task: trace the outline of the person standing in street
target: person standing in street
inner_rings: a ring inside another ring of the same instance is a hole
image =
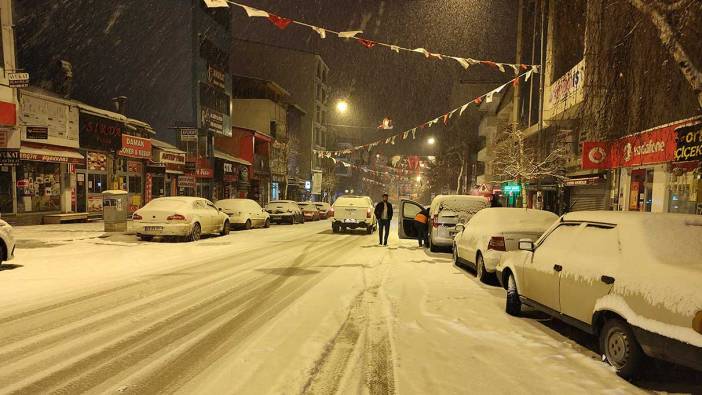
[[[428,234],[428,227],[427,229],[429,214],[428,209],[424,208],[417,213],[414,219],[414,224],[417,235],[417,239],[420,247],[424,245],[428,244],[427,236]]]
[[[383,201],[378,203],[375,208],[375,215],[377,219],[379,226],[379,244],[387,246],[387,242],[389,234],[390,227],[390,223],[392,219],[393,213],[393,209],[392,205],[388,200],[388,194],[383,194]]]

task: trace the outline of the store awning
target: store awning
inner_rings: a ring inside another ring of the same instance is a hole
[[[65,147],[42,145],[31,145],[24,142],[20,148],[20,159],[27,161],[34,161],[56,163],[82,163],[85,159],[83,155],[76,149]]]
[[[162,150],[171,152],[176,153],[181,153],[185,154],[185,151],[180,150],[176,147],[168,143],[155,139],[151,139],[152,145],[152,146]]]
[[[244,165],[249,166],[253,165],[251,163],[243,159],[237,158],[233,156],[223,152],[216,150],[215,149],[214,155],[215,153],[215,158],[241,164]]]

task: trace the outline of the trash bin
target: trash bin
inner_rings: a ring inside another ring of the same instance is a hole
[[[102,191],[103,203],[104,232],[127,232],[128,202],[128,192],[121,190],[108,190],[103,192]]]

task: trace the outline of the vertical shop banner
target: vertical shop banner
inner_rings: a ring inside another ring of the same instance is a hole
[[[152,200],[153,194],[153,189],[152,191],[153,185],[153,175],[150,173],[146,173],[145,178],[145,199],[144,203],[146,204],[148,203]]]

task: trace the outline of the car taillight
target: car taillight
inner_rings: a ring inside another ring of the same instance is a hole
[[[371,218],[371,208],[369,208],[371,207],[367,208],[367,214],[366,218]]]
[[[438,228],[439,226],[438,218],[438,214],[435,214],[433,218],[432,219],[432,225],[434,228]]]
[[[695,331],[701,334],[702,334],[702,311],[698,311],[693,320],[692,326]]]
[[[329,211],[330,215],[333,216],[334,216],[334,210],[332,207]]]
[[[494,236],[490,238],[490,240],[488,244],[488,250],[505,251],[506,251],[506,246],[504,237]]]
[[[185,216],[179,214],[175,214],[168,217],[167,218],[168,221],[183,221],[186,219]]]
[[[143,218],[143,217],[137,214],[133,214],[132,217],[133,220],[142,220]]]

